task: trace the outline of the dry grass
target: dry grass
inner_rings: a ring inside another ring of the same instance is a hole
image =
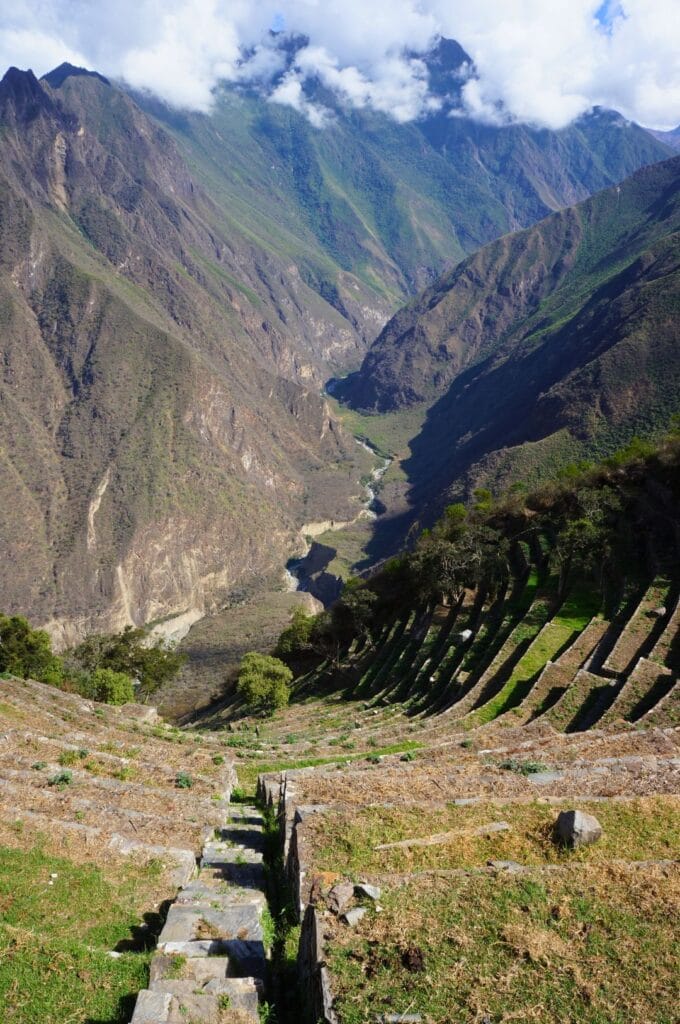
[[[420,805],[406,808],[368,806],[354,814],[335,810],[331,813],[309,817],[301,828],[314,870],[357,874],[405,873],[430,869],[472,868],[485,865],[488,860],[512,860],[529,865],[577,863],[604,864],[616,858],[630,861],[673,858],[680,853],[680,795],[647,797],[629,802],[578,802],[578,808],[598,817],[604,829],[603,837],[596,845],[569,853],[556,847],[552,837],[554,822],[562,806],[542,803],[428,807]],[[446,833],[444,840],[430,845],[376,849],[382,844],[429,837]],[[508,822],[510,830],[478,835],[474,831],[490,822]]]
[[[509,877],[422,878],[384,893],[382,914],[370,913],[354,931],[333,923],[334,937],[327,949],[342,1024],[363,1024],[380,1011],[421,1013],[427,1024],[522,1021],[549,1024],[668,1024],[676,1023],[679,989],[677,920],[680,909],[680,868],[640,873],[619,866],[572,867],[556,876],[517,879]],[[414,946],[423,955],[423,972],[406,970],[404,952]]]

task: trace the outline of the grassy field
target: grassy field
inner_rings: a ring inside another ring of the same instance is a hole
[[[484,876],[419,878],[383,893],[381,914],[371,910],[355,931],[337,925],[334,941],[327,946],[327,957],[335,985],[336,1007],[343,1024],[363,1024],[381,1011],[392,1013],[420,1013],[428,1024],[471,1024],[483,1021],[545,1024],[675,1024],[680,993],[677,933],[673,923],[680,909],[680,873],[677,868],[640,872],[616,866],[574,867],[553,874],[528,877]]]
[[[0,847],[0,1003],[2,1024],[122,1024],[130,1019],[136,992],[147,984],[149,954],[145,950],[124,952],[117,959],[106,955],[120,943],[135,943],[144,912],[154,908],[160,865],[152,864],[146,869],[111,865],[106,874],[91,864],[76,864],[62,857],[52,856],[38,846],[27,850]],[[154,934],[159,919],[154,913],[145,915],[147,936]]]

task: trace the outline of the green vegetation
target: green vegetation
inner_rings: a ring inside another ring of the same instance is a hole
[[[558,655],[585,627],[599,608],[600,598],[591,590],[578,589],[573,592],[554,616],[542,629],[535,628],[536,637],[513,670],[511,676],[496,696],[466,718],[466,727],[472,728],[489,721],[519,704],[524,698],[549,659],[554,660]]]
[[[73,780],[73,776],[71,770],[65,769],[57,773],[57,774],[50,778],[48,784],[60,790],[64,789],[71,784]]]
[[[243,658],[237,682],[237,690],[248,710],[265,715],[272,715],[277,709],[286,706],[290,696],[290,683],[293,678],[293,672],[278,658],[249,651]]]
[[[7,616],[0,613],[0,671],[23,678],[33,678],[41,682],[57,684],[63,679],[63,666],[61,660],[52,652],[51,639],[45,631],[32,629],[26,619],[20,616]]]
[[[69,660],[78,668],[92,674],[92,683],[96,699],[103,699],[96,696],[98,684],[104,693],[112,693],[115,699],[111,703],[124,703],[119,699],[126,685],[119,680],[120,673],[139,681],[140,692],[144,695],[149,694],[175,676],[186,660],[186,656],[169,647],[160,640],[151,643],[147,629],[127,626],[121,634],[91,635],[71,652]],[[105,669],[114,674],[101,674]]]
[[[91,681],[92,694],[95,700],[114,705],[121,705],[134,701],[135,695],[132,680],[129,675],[111,668],[103,668],[99,667],[92,672]]]
[[[302,653],[311,650],[312,634],[315,621],[315,616],[307,614],[302,607],[295,607],[290,625],[284,629],[279,638],[274,652],[276,656],[283,657]]]
[[[466,729],[485,724],[520,705],[548,662],[557,660],[598,613],[610,619],[647,578],[648,550],[662,553],[670,577],[674,555],[663,518],[650,509],[645,488],[656,488],[671,509],[680,498],[680,437],[673,429],[656,447],[634,444],[601,464],[581,463],[535,491],[513,489],[497,498],[480,489],[472,506],[450,505],[439,520],[413,540],[409,551],[389,560],[368,579],[349,579],[337,604],[317,617],[300,617],[285,635],[285,643],[315,655],[318,665],[296,683],[295,694],[321,691],[331,682],[348,696],[390,694],[392,699],[416,701],[419,709],[470,696],[462,724]],[[475,603],[457,612],[456,625],[446,608],[455,610],[466,595],[475,594]],[[457,641],[458,630],[471,629],[466,641]]]
[[[138,680],[140,692],[144,695],[149,694],[177,673],[186,659],[184,655],[168,648],[160,642],[150,643],[146,630],[128,627],[120,634],[90,636],[62,658],[53,653],[51,639],[45,631],[33,629],[24,617],[0,615],[0,672],[53,685],[103,703],[119,705],[135,701],[134,679]]]
[[[245,785],[254,785],[258,775],[269,772],[277,772],[340,762],[347,763],[366,757],[366,751],[345,753],[344,750],[334,757],[306,757],[294,759],[282,759],[274,761],[250,761],[239,764],[238,772],[240,781]],[[420,749],[424,746],[421,742],[412,740],[404,741],[371,749],[371,757],[379,761],[382,756],[393,754],[399,754]]]
[[[265,945],[270,951],[274,1001],[272,1006],[267,1005],[267,1013],[262,1019],[276,1021],[280,1024],[290,1024],[299,1019],[300,1005],[299,978],[297,962],[300,931],[294,897],[284,868],[277,817],[272,808],[265,808],[263,814],[265,848],[264,852],[265,868],[267,874],[269,905],[263,917],[263,929]]]
[[[115,1024],[126,1024],[130,1020],[135,993],[148,983],[148,954],[142,952],[124,953],[115,961],[106,954],[120,942],[129,940],[140,919],[141,910],[153,904],[154,873],[128,867],[104,873],[92,865],[77,865],[64,858],[49,856],[38,847],[28,850],[0,848],[0,1000],[6,1020],[18,1024],[95,1020]]]

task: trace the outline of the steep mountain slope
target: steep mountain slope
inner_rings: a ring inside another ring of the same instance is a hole
[[[483,128],[450,116],[463,51],[448,43],[431,58],[432,81],[446,100],[439,115],[421,124],[398,125],[382,115],[344,109],[318,86],[315,98],[334,106],[333,121],[323,132],[311,127],[302,115],[244,90],[223,90],[213,116],[179,114],[128,94],[99,75],[63,65],[38,82],[30,72],[9,71],[0,86],[0,177],[2,372],[0,379],[0,481],[3,608],[28,614],[64,640],[90,630],[181,615],[187,622],[286,562],[302,522],[352,519],[366,458],[335,424],[320,393],[322,381],[357,365],[367,345],[404,297],[482,242],[667,153],[663,145],[612,114],[596,114],[563,133]]]
[[[308,385],[326,371],[329,350],[342,342],[342,326],[335,311],[305,286],[294,271],[231,230],[210,198],[196,185],[174,143],[123,94],[95,76],[69,76],[57,90],[28,73],[10,71],[0,87],[0,198],[3,359],[0,383],[3,606],[51,624],[54,634],[148,620],[174,613],[200,614],[242,582],[283,564],[302,519],[327,518],[352,507],[349,497],[356,488],[355,446],[337,430],[320,395]]]
[[[431,405],[423,430],[411,443],[412,457],[406,465],[412,484],[411,501],[416,507],[451,486],[456,493],[484,478],[501,484],[512,470],[520,476],[596,451],[605,451],[636,432],[650,433],[680,407],[678,325],[680,299],[680,159],[675,158],[638,172],[622,184],[550,217],[526,231],[505,237],[477,252],[401,312],[387,326],[369,352],[360,370],[335,388],[356,407],[376,411],[395,410],[424,400]]]
[[[370,342],[377,332],[377,322],[414,292],[431,283],[446,267],[496,237],[532,223],[552,211],[575,202],[627,176],[642,165],[666,158],[671,151],[643,129],[608,111],[595,111],[563,131],[535,130],[525,125],[483,126],[459,115],[462,68],[471,60],[455,42],[444,40],[427,59],[432,94],[442,105],[437,112],[417,121],[399,124],[386,115],[345,105],[318,81],[307,86],[307,100],[327,110],[326,126],[318,130],[294,109],[265,100],[253,89],[224,87],[217,96],[215,110],[209,117],[172,111],[143,97],[137,98],[164,123],[185,150],[193,170],[227,210],[235,225],[284,257],[294,258],[304,279],[338,307]]]

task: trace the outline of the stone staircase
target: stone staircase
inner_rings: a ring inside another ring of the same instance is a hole
[[[168,913],[151,966],[149,988],[139,993],[131,1024],[255,1024],[259,1020],[258,1009],[263,993],[267,957],[263,921],[265,906],[264,838],[262,817],[253,806],[231,806],[228,825],[215,831],[203,848],[198,875],[182,888]]]

